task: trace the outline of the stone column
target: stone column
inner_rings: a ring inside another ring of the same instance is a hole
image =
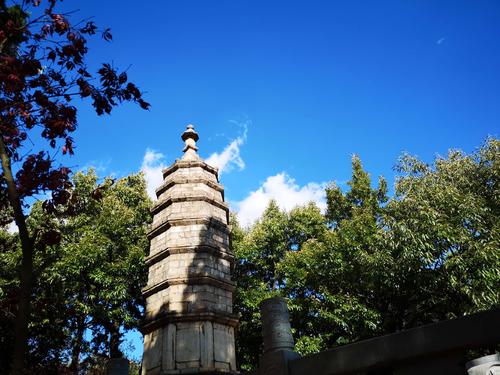
[[[286,301],[282,298],[278,297],[274,297],[262,301],[260,305],[262,324],[263,347],[263,352],[267,353],[279,350],[294,350],[294,343],[289,320],[289,313]]]
[[[294,343],[289,320],[289,313],[286,301],[280,297],[274,297],[262,301],[260,306],[262,325],[263,347],[263,354],[260,358],[259,363],[258,375],[289,375],[288,361],[301,357],[294,351]]]
[[[185,143],[184,156],[163,171],[164,182],[156,191],[159,200],[152,209],[153,222],[150,234],[150,253],[146,260],[149,270],[147,286],[142,290],[146,301],[145,319],[142,328],[144,336],[144,351],[142,374],[236,373],[234,338],[234,330],[237,324],[237,318],[232,312],[233,294],[235,286],[231,279],[234,257],[230,247],[229,218],[229,207],[224,201],[224,190],[218,179],[218,172],[198,157],[196,143],[198,135],[190,124],[182,136]]]

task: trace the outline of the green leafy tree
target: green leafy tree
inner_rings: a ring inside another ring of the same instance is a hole
[[[387,185],[384,179],[380,178],[378,188],[372,189],[370,176],[363,169],[359,158],[355,155],[352,159],[352,177],[348,184],[350,190],[346,193],[333,183],[326,188],[327,206],[325,217],[327,225],[320,230],[321,235],[307,241],[299,252],[289,252],[280,266],[287,278],[286,295],[290,296],[290,306],[297,344],[297,350],[303,354],[315,352],[339,344],[370,336],[377,332],[377,324],[380,318],[377,310],[370,305],[370,301],[375,300],[374,290],[379,276],[376,270],[383,270],[385,253],[379,245],[383,232],[380,223],[384,210],[383,206],[387,199],[386,194]]]
[[[409,155],[403,155],[398,166],[401,175],[396,184],[396,196],[388,205],[389,214],[386,223],[389,228],[386,245],[399,265],[395,271],[393,303],[384,315],[391,320],[386,329],[400,329],[428,322],[462,315],[498,306],[500,302],[498,286],[500,282],[500,254],[498,250],[500,243],[500,191],[499,187],[500,165],[499,140],[489,138],[479,150],[469,155],[457,150],[451,150],[446,158],[437,157],[433,165],[428,165]]]
[[[283,281],[277,271],[277,266],[283,257],[287,249],[286,229],[287,225],[287,214],[280,209],[275,201],[271,201],[262,216],[249,231],[244,231],[239,227],[236,218],[232,215],[232,239],[233,247],[237,261],[234,277],[238,286],[235,295],[235,312],[241,315],[237,338],[237,359],[242,369],[247,370],[253,368],[253,364],[257,363],[261,347],[261,328],[259,304],[262,300],[278,293]]]
[[[446,158],[438,157],[431,166],[409,155],[403,155],[396,168],[398,172],[394,197],[388,198],[386,181],[379,177],[378,186],[373,188],[371,178],[355,155],[352,160],[352,177],[345,192],[333,183],[326,188],[327,208],[324,217],[314,205],[296,208],[288,214],[281,211],[273,201],[260,219],[246,231],[239,230],[234,242],[238,261],[236,279],[238,283],[236,309],[241,312],[242,333],[237,342],[240,364],[243,369],[252,369],[256,364],[261,348],[258,303],[274,293],[288,298],[297,350],[303,354],[313,353],[337,345],[499,306],[500,261],[499,180],[500,164],[499,141],[491,138],[477,151],[468,155],[460,151],[450,151]]]
[[[233,246],[237,260],[234,278],[237,282],[237,288],[235,298],[235,311],[241,315],[237,338],[237,353],[239,366],[246,371],[252,369],[258,361],[262,346],[259,304],[263,299],[276,295],[288,296],[285,292],[286,280],[280,266],[288,252],[298,251],[306,241],[323,236],[327,229],[324,223],[324,219],[319,209],[312,203],[304,207],[298,207],[287,213],[280,209],[275,201],[270,201],[261,218],[248,230],[242,230],[239,226],[235,217],[232,217],[232,230]]]
[[[37,275],[34,290],[35,296],[30,327],[30,347],[28,365],[31,370],[46,373],[79,372],[95,366],[97,358],[121,357],[120,346],[123,331],[138,327],[143,304],[140,289],[145,283],[145,273],[144,259],[148,246],[146,231],[150,218],[149,209],[151,205],[142,175],[133,175],[116,180],[107,177],[101,184],[94,171],[85,174],[79,173],[74,176],[70,199],[66,205],[49,214],[43,208],[41,203],[34,204],[28,222],[29,227],[43,228],[46,237],[52,237],[53,246],[45,246],[35,257],[34,268]],[[90,339],[84,332],[93,332]]]
[[[15,307],[18,302],[18,296],[17,291],[20,283],[16,277],[16,271],[20,258],[20,253],[18,247],[18,240],[16,236],[8,232],[5,227],[0,230],[0,333],[0,351],[3,351],[0,355],[0,368],[8,368],[10,364],[10,357],[5,356],[4,354],[12,344],[14,340],[14,332],[12,327],[15,317]]]

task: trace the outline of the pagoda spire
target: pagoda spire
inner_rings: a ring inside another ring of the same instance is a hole
[[[195,145],[199,138],[198,133],[194,129],[193,125],[189,124],[184,132],[181,137],[184,142],[185,142],[185,146],[183,150],[184,154],[181,160],[196,160],[200,158],[197,153],[198,147]]]

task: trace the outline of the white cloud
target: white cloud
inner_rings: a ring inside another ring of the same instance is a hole
[[[15,222],[13,220],[11,223],[7,225],[7,231],[12,234],[14,233],[18,233],[18,228]]]
[[[240,155],[240,147],[245,143],[247,136],[248,122],[242,124],[236,123],[243,128],[243,134],[239,136],[228,144],[221,153],[214,152],[205,160],[207,164],[211,165],[219,169],[219,174],[230,172],[235,166],[241,170],[245,169],[245,163]]]
[[[298,205],[306,204],[313,200],[323,212],[326,208],[326,200],[325,191],[326,183],[317,183],[311,182],[301,187],[289,176],[284,171],[273,176],[268,177],[264,183],[256,190],[252,192],[243,200],[235,203],[237,211],[238,218],[242,226],[248,226],[261,216],[271,199],[274,199],[281,208],[288,211]]]
[[[437,46],[438,45],[442,44],[445,40],[446,38],[444,37],[442,37],[436,41]]]
[[[148,195],[154,200],[158,199],[156,197],[155,190],[162,184],[163,180],[162,171],[165,167],[164,162],[164,155],[148,148],[145,153],[141,167],[141,170],[144,174],[147,186]]]

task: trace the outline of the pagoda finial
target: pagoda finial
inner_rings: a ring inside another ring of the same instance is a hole
[[[182,159],[187,160],[198,159],[199,157],[196,152],[198,149],[195,142],[199,139],[198,133],[194,129],[194,125],[188,124],[186,129],[182,135],[182,139],[185,143],[185,148],[184,146],[183,152],[185,153]]]

